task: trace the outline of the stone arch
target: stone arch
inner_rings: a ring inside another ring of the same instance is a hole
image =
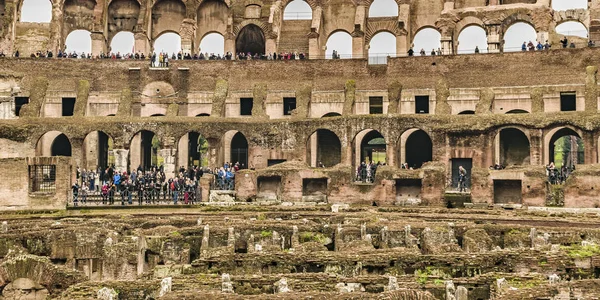
[[[303,0],[293,0],[291,1],[286,1],[285,5],[282,6],[284,7],[283,14],[283,20],[312,20],[312,13],[314,9],[309,1]],[[291,9],[298,9],[298,11],[291,11]],[[294,6],[294,8],[290,7]]]
[[[419,169],[426,162],[432,161],[433,157],[433,144],[429,134],[424,130],[417,128],[413,128],[402,133],[399,140],[399,146],[400,152],[398,166],[406,162],[410,168]]]
[[[501,44],[501,48],[503,52],[515,52],[522,51],[522,42],[528,43],[530,41],[535,44],[538,39],[537,33],[537,29],[529,23],[525,22],[515,22],[505,29],[502,36]]]
[[[515,109],[508,111],[504,114],[524,114],[531,113],[527,111],[522,109]]]
[[[386,56],[395,57],[397,54],[397,37],[393,33],[386,31],[381,31],[374,36],[373,35],[373,39],[370,39],[368,43],[369,46],[368,53],[369,58],[374,57],[388,57]],[[372,46],[371,43],[372,40],[375,40],[375,47]],[[391,40],[394,40],[392,45]],[[379,42],[376,41],[379,40]]]
[[[196,11],[196,28],[195,45],[199,45],[205,36],[211,33],[218,33],[223,36],[227,36],[227,25],[230,12],[230,8],[226,2],[218,0],[206,0],[201,2]]]
[[[312,167],[320,167],[321,162],[324,167],[332,167],[340,163],[341,163],[341,156],[342,146],[339,137],[333,131],[326,129],[317,129],[307,138],[307,163]]]
[[[326,44],[325,57],[329,59],[329,58],[333,58],[333,51],[337,51],[339,58],[352,58],[352,52],[353,42],[351,34],[347,31],[342,29],[338,29],[331,32],[327,37]]]
[[[562,137],[567,136],[573,136],[577,138],[582,139],[583,135],[583,131],[578,128],[570,126],[559,126],[561,127],[556,127],[546,132],[544,136],[544,163],[548,164],[549,163],[554,161],[555,148],[554,145],[556,141]],[[579,163],[586,163],[583,161]],[[583,146],[586,147],[585,143]]]
[[[164,166],[165,163],[160,151],[163,147],[163,142],[159,136],[154,132],[149,130],[144,129],[136,132],[132,137],[129,144],[129,149],[128,170],[137,169],[140,165],[144,170],[148,170],[153,166]]]
[[[495,147],[494,153],[496,158],[495,162],[504,166],[519,165],[529,165],[531,162],[531,149],[529,133],[517,127],[505,127],[498,130],[494,139]]]
[[[559,40],[564,36],[568,36],[570,40],[577,39],[581,39],[579,47],[580,46],[586,47],[589,34],[588,26],[583,22],[575,20],[564,20],[556,25],[554,30],[557,36],[551,41],[554,42],[559,43]]]
[[[238,36],[238,35],[242,29],[248,25],[254,25],[260,28],[262,32],[263,32],[266,36],[269,31],[269,27],[268,24],[263,22],[259,20],[252,19],[248,19],[241,22],[236,26],[234,28],[233,32],[234,36]]]
[[[83,140],[82,149],[82,154],[83,154],[81,167],[89,170],[91,169],[95,170],[99,167],[105,169],[110,165],[115,164],[114,154],[111,153],[114,148],[114,139],[108,134],[102,131],[95,131],[87,134]]]
[[[91,54],[92,50],[92,42],[91,33],[87,30],[82,30],[81,29],[72,31],[66,36],[64,44],[65,46],[65,50],[69,53],[75,52],[78,54],[84,53],[87,54]],[[86,46],[83,46],[82,38],[86,40]]]
[[[471,110],[465,110],[460,112],[459,111],[458,115],[474,115],[475,113],[475,111]]]
[[[122,31],[127,31],[134,32],[139,18],[141,6],[139,2],[135,0],[112,0],[108,6],[107,12],[108,40],[112,40],[113,36]]]
[[[65,0],[63,8],[63,13],[64,25],[63,27],[65,31],[70,31],[78,29],[84,29],[89,31],[93,31],[94,23],[94,11],[97,4],[95,0]]]
[[[339,117],[343,115],[337,112],[330,112],[325,114],[320,118],[336,117]]]
[[[25,0],[21,2],[20,7],[19,22],[39,23],[50,23],[52,20],[52,1],[48,0]],[[44,15],[40,15],[40,10],[40,6],[44,7],[41,10],[44,11]]]
[[[224,36],[220,33],[216,32],[207,32],[201,39],[199,43],[199,52],[207,53],[210,55],[214,53],[215,55],[219,55],[223,56],[225,53],[225,40]]]
[[[477,26],[487,31],[484,23],[481,19],[474,16],[465,16],[459,21],[454,25],[453,34],[453,38],[455,46],[457,42],[461,32],[466,28],[472,26]]]
[[[229,162],[233,164],[239,162],[242,169],[247,168],[252,168],[253,166],[249,160],[249,144],[247,139],[245,135],[239,131],[235,130],[230,130],[223,135],[222,142],[223,156],[222,163]]]
[[[524,23],[528,24],[538,31],[538,29],[535,22],[531,16],[527,14],[519,13],[515,13],[507,17],[501,22],[502,33],[503,37],[508,28],[517,23]]]
[[[398,4],[395,0],[373,0],[369,6],[368,11],[368,18],[381,17],[397,17],[399,9]],[[379,11],[385,11],[385,13],[379,13]],[[378,12],[373,12],[376,10]]]
[[[152,7],[152,33],[151,37],[154,41],[161,35],[166,32],[173,32],[179,34],[181,25],[186,17],[186,6],[184,2],[180,0],[157,0]]]
[[[310,7],[313,12],[319,5],[319,4],[318,0],[300,0],[306,2]],[[282,6],[280,6],[284,8],[286,7],[292,2],[295,0],[284,0],[282,2]]]
[[[382,163],[387,162],[387,141],[383,135],[378,131],[374,129],[364,129],[356,134],[353,140],[352,147],[353,145],[353,158],[354,166],[360,165],[362,161],[368,160]]]
[[[439,29],[433,26],[423,26],[416,31],[411,41],[411,47],[415,54],[413,55],[419,55],[421,49],[425,50],[426,55],[430,55],[431,49],[436,49],[441,48],[441,33]]]
[[[179,138],[177,146],[177,152],[178,158],[176,168],[178,168],[182,166],[186,168],[192,166],[205,167],[209,166],[210,161],[209,154],[209,148],[211,144],[211,140],[199,132],[197,131],[190,131]]]
[[[265,29],[253,23],[249,23],[235,33],[236,37],[236,53],[243,52],[243,53],[260,54],[265,54],[266,50],[266,38]]]
[[[41,156],[45,157],[54,156],[72,156],[72,144],[69,138],[63,133],[59,131],[50,131],[45,133],[38,139],[35,147],[36,151],[36,156]]]
[[[163,81],[155,81],[145,85],[141,94],[140,100],[143,105],[140,110],[140,117],[146,117],[160,115],[167,115],[168,103],[177,98],[177,93],[174,88],[170,83]]]
[[[135,53],[135,38],[134,33],[130,31],[118,31],[109,41],[109,48],[108,52],[125,54],[130,53]],[[117,47],[116,44],[122,44]],[[134,52],[130,52],[133,50]]]
[[[368,44],[374,36],[378,34],[383,32],[387,32],[396,36],[402,35],[404,32],[397,27],[397,21],[389,20],[390,21],[374,22],[369,22],[365,31],[365,42]]]
[[[174,54],[180,53],[181,49],[181,37],[178,32],[170,31],[166,31],[160,33],[153,41],[152,45],[154,53],[159,53],[163,52],[169,54],[170,58]]]

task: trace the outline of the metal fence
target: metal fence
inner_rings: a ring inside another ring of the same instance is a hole
[[[34,192],[53,193],[56,191],[56,165],[30,165],[29,168],[29,188],[30,192]]]

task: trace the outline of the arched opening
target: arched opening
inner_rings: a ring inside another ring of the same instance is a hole
[[[425,131],[421,130],[417,130],[410,133],[406,139],[406,142],[404,146],[406,160],[405,161],[409,168],[417,169],[422,167],[422,165],[426,162],[432,161],[433,147],[432,141],[429,136]]]
[[[65,44],[66,48],[65,51],[68,53],[72,53],[74,52],[80,55],[82,54],[90,54],[92,51],[92,44],[91,33],[86,30],[74,30],[67,36]]]
[[[469,110],[464,110],[466,111],[462,111],[457,114],[459,115],[474,115],[475,113],[475,111]]]
[[[311,167],[332,167],[340,163],[341,163],[341,142],[335,133],[326,129],[318,129],[309,137],[307,142],[308,162]]]
[[[558,25],[555,29],[556,33],[562,36],[576,37],[587,40],[588,36],[588,31],[586,27],[582,23],[575,21],[568,21]]]
[[[114,142],[112,138],[102,131],[96,131],[88,134],[85,138],[83,144],[83,159],[82,168],[89,170],[95,170],[99,168],[103,170],[110,166],[115,164],[115,158],[113,152]]]
[[[189,132],[180,138],[178,145],[178,166],[187,168],[195,166],[200,167],[204,167],[208,166],[208,152],[209,144],[207,139],[203,137],[200,133],[196,132]]]
[[[22,5],[21,10],[20,22],[43,23],[50,23],[52,20],[52,5],[51,1],[47,0],[24,0]]]
[[[168,32],[163,34],[162,34],[154,41],[153,52],[158,54],[161,53],[169,55],[169,59],[174,54],[180,53],[181,49],[181,38],[178,33]]]
[[[132,32],[125,31],[121,31],[116,34],[112,39],[110,45],[110,52],[117,54],[117,53],[124,54],[135,54],[135,38]]]
[[[203,0],[199,6],[197,12],[197,17],[195,45],[200,45],[198,47],[202,53],[206,54],[211,52],[210,47],[210,43],[202,43],[204,37],[211,33],[224,33],[228,32],[227,25],[228,27],[228,21],[230,10],[225,2],[220,0]],[[216,50],[212,52],[220,52]]]
[[[387,63],[387,57],[396,57],[396,37],[392,34],[388,32],[380,32],[373,36],[369,43],[369,63],[379,63],[383,64]]]
[[[460,33],[458,37],[458,41],[457,54],[485,53],[487,53],[488,48],[486,31],[478,25],[469,25],[463,29]]]
[[[108,10],[107,22],[109,33],[109,39],[110,36],[122,31],[128,31],[133,32],[137,22],[140,12],[140,5],[137,1],[133,0],[114,0],[109,3]]]
[[[71,156],[72,152],[71,145],[68,138],[64,134],[60,134],[60,135],[56,137],[52,143],[51,148],[51,156]]]
[[[521,130],[514,128],[505,128],[500,131],[497,140],[498,146],[499,158],[498,162],[503,166],[520,165],[526,165],[530,164],[530,143],[528,137]]]
[[[535,28],[529,24],[524,22],[518,22],[513,24],[508,28],[504,34],[503,39],[503,52],[513,52],[522,51],[523,43],[527,45],[530,41],[536,45],[537,35]],[[540,41],[543,43],[544,41]]]
[[[333,112],[329,112],[331,113],[328,113],[322,116],[322,118],[335,117],[343,116],[339,113]]]
[[[248,167],[248,143],[246,138],[241,132],[237,132],[231,139],[230,150],[229,163],[234,164],[239,163],[241,169],[244,169]]]
[[[382,164],[387,162],[387,157],[386,153],[387,147],[385,139],[381,133],[376,130],[370,129],[366,129],[357,134],[355,138],[355,146],[358,151],[354,153],[355,157],[355,162],[357,165],[363,162],[367,163],[367,164],[371,162],[376,163],[382,163]]]
[[[284,10],[283,20],[312,20],[312,10],[309,4],[303,0],[295,0],[288,3]]]
[[[154,114],[149,117],[163,117],[166,115],[162,114]]]
[[[155,38],[159,37],[163,32],[179,32],[181,26],[186,15],[186,8],[184,2],[180,0],[157,0],[152,9],[152,37]]]
[[[94,11],[96,4],[96,0],[67,0],[64,2],[63,13],[63,18],[65,22],[64,27],[70,30],[75,29],[92,29],[94,25],[93,26],[94,16]]]
[[[239,32],[236,39],[236,52],[254,55],[258,54],[261,55],[265,53],[265,37],[263,32],[261,28],[256,25],[252,24],[248,24],[243,28]]]
[[[588,0],[551,0],[551,8],[557,11],[573,9],[588,9]]]
[[[129,157],[130,170],[132,168],[140,168],[144,170],[149,170],[154,166],[162,166],[164,163],[164,158],[160,155],[161,143],[159,139],[154,132],[143,130],[134,135],[131,141]]]
[[[54,156],[72,156],[72,151],[71,144],[69,140],[66,135],[61,132],[57,131],[50,131],[41,136],[36,145],[36,156],[41,156],[45,157]]]
[[[223,56],[225,52],[225,43],[224,38],[221,34],[217,33],[210,33],[203,37],[200,44],[199,52],[206,53],[209,55],[218,55]]]
[[[398,16],[398,4],[393,0],[374,0],[369,9],[369,17],[389,17]]]
[[[525,114],[529,113],[528,111],[520,109],[515,109],[511,110],[505,113],[508,114]]]
[[[327,59],[335,59],[352,58],[352,38],[350,34],[344,31],[338,31],[331,34],[328,39],[326,45],[326,52],[325,54]]]
[[[549,148],[549,152],[550,162],[554,162],[554,165],[558,168],[565,166],[571,170],[576,164],[584,164],[584,142],[577,132],[569,128],[562,128],[554,133],[550,139]]]
[[[441,35],[439,31],[435,29],[427,27],[419,30],[415,35],[413,39],[412,47],[411,47],[414,52],[414,55],[431,55],[432,51],[436,51],[441,48]]]
[[[201,114],[196,115],[196,117],[210,117],[210,114],[205,113],[201,113]]]

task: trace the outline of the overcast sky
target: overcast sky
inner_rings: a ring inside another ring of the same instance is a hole
[[[536,32],[530,25],[523,23],[516,23],[508,29],[505,38],[505,51],[520,51],[523,42],[536,41]],[[484,53],[487,49],[487,43],[484,30],[477,26],[469,26],[463,30],[459,36],[458,53],[473,53],[476,46]],[[21,22],[51,22],[51,5],[49,0],[25,0],[21,17]],[[396,56],[396,40],[394,35],[386,32],[382,32],[374,36],[369,44],[369,56]],[[352,39],[350,35],[341,31],[330,35],[326,45],[326,55],[330,57],[334,49],[344,58],[352,57]],[[429,55],[432,50],[440,48],[440,33],[433,29],[427,28],[418,32],[414,40],[414,50],[417,56],[422,48]],[[66,45],[69,52],[75,51],[79,53],[83,52],[87,53],[91,52],[91,41],[89,32],[82,30],[78,30],[71,33],[67,38]],[[181,41],[178,35],[173,33],[168,33],[160,36],[155,43],[155,51],[159,52],[176,53],[181,50]],[[398,6],[394,0],[375,0],[369,10],[369,17],[386,16],[398,16]],[[285,8],[284,15],[285,19],[311,19],[310,7],[303,0],[294,0]],[[134,46],[134,38],[131,32],[121,32],[114,37],[110,44],[112,52],[131,53]],[[201,41],[200,50],[207,53],[223,54],[224,40],[220,34],[209,34]],[[572,35],[587,37],[587,31],[581,23],[575,22],[566,22],[557,27],[557,33],[565,35]],[[552,5],[554,10],[563,10],[573,8],[587,8],[587,0],[553,0]]]

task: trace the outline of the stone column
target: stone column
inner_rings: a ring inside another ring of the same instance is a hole
[[[237,56],[234,54],[236,54],[235,43],[235,37],[232,33],[228,33],[225,35],[224,42],[224,49],[225,53],[229,52],[233,54],[233,59],[236,59]]]
[[[136,52],[143,53],[147,55],[151,52],[152,48],[150,44],[150,41],[148,37],[145,33],[141,32],[134,33],[135,41],[134,47]]]
[[[309,59],[313,59],[324,58],[325,50],[321,48],[319,41],[321,20],[322,16],[322,6],[317,6],[313,11],[311,27],[311,31],[308,36],[309,40],[309,51],[308,55]]]
[[[409,44],[408,39],[408,35],[399,35],[397,36],[396,37],[396,56],[406,56],[409,48],[408,45]]]
[[[164,172],[167,178],[172,178],[175,176],[176,164],[176,153],[177,153],[176,149],[168,148],[159,150],[159,151],[160,156],[164,159]]]
[[[180,28],[181,46],[182,52],[184,55],[190,53],[188,54],[193,54],[194,44],[194,40],[196,28],[196,22],[192,19],[184,19],[182,23]]]
[[[91,33],[92,45],[92,56],[96,56],[101,55],[99,54],[103,52],[106,53],[107,51],[107,44],[106,39],[103,33],[101,32],[93,32]]]
[[[0,96],[0,119],[12,119],[16,118],[15,113],[14,107],[15,99],[12,97],[4,96]]]
[[[352,34],[352,58],[358,58],[358,59],[366,57],[365,52],[365,46],[364,31],[366,11],[366,7],[363,5],[359,5],[356,9],[355,20],[354,24],[355,28]]]
[[[309,166],[313,167],[317,167],[318,147],[318,132],[315,132],[310,138],[310,155],[308,163],[309,163]]]
[[[445,36],[447,35],[443,35],[441,38],[441,42],[442,52],[443,55],[450,55],[454,54],[453,41],[452,37],[451,35]],[[426,53],[428,50],[429,49],[426,49]]]
[[[127,170],[128,164],[128,160],[129,150],[127,149],[112,149],[115,159],[115,171],[119,171],[122,172]]]
[[[455,7],[455,2],[452,0],[446,0],[446,2],[444,4],[444,11],[453,10]]]
[[[396,148],[394,144],[395,143],[388,143],[386,146],[386,162],[388,166],[395,166],[396,164],[396,160],[395,156],[396,152]]]
[[[50,37],[47,48],[51,50],[54,53],[58,53],[58,49],[63,47],[62,29],[63,27],[63,10],[62,12],[63,1],[54,1],[52,9],[52,20],[50,24]]]
[[[500,33],[501,27],[500,29],[500,24],[494,24],[490,25],[486,26],[487,35],[488,53],[499,53],[501,48],[501,40]]]

